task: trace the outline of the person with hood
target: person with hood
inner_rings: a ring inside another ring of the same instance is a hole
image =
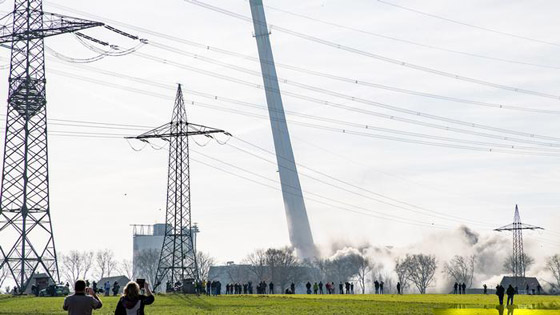
[[[155,299],[152,293],[149,288],[149,284],[146,282],[144,283],[145,295],[140,295],[140,287],[135,281],[131,281],[124,287],[123,294],[118,303],[115,311],[115,315],[144,315],[144,306],[149,305],[153,303]]]

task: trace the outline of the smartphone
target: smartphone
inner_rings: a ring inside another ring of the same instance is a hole
[[[136,279],[136,283],[139,285],[140,289],[143,289],[145,284],[145,279]]]

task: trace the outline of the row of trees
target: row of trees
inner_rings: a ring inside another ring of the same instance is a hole
[[[113,251],[108,249],[104,249],[96,252],[90,251],[83,251],[73,250],[60,256],[59,263],[59,270],[62,280],[72,284],[79,279],[100,279],[106,277],[112,276],[118,273],[126,276],[132,279],[132,262],[129,260],[117,261]]]

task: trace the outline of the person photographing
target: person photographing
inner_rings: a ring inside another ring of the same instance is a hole
[[[63,310],[67,310],[69,315],[91,315],[93,310],[98,309],[102,307],[102,303],[95,293],[92,289],[88,287],[86,289],[86,283],[82,280],[77,280],[74,286],[74,294],[65,298],[63,306]]]
[[[118,303],[115,311],[115,315],[144,315],[144,306],[149,305],[153,303],[155,299],[149,287],[149,283],[145,282],[144,279],[139,279],[136,282],[132,281],[128,282],[123,291],[123,294]]]

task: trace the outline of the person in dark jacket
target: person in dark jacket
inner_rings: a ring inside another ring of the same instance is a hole
[[[505,291],[504,287],[499,284],[499,285],[496,286],[496,295],[498,296],[500,305],[503,305],[503,300]]]
[[[506,292],[508,297],[507,300],[507,305],[510,305],[510,301],[511,301],[511,305],[513,305],[513,302],[515,293],[516,293],[514,288],[510,285],[509,286]]]
[[[145,295],[140,295],[140,289],[139,285],[135,282],[131,280],[125,287],[123,291],[123,295],[120,299],[118,303],[115,311],[115,315],[128,315],[132,314],[137,315],[144,315],[144,306],[149,305],[153,303],[155,299],[152,293],[149,288],[149,284],[145,281],[144,287],[145,291]]]

